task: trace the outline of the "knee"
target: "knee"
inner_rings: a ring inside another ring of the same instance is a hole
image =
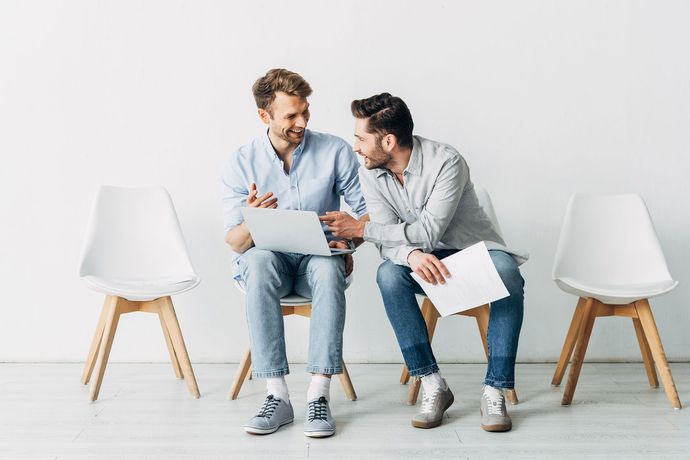
[[[523,291],[524,281],[522,277],[518,266],[513,257],[508,254],[500,251],[497,255],[492,254],[492,259],[497,270],[500,276],[511,296],[516,295],[523,295]]]
[[[344,286],[345,282],[345,269],[343,257],[318,257],[314,256],[308,266],[308,275],[312,283],[324,283],[330,286]]]
[[[386,292],[395,291],[408,282],[407,277],[409,277],[409,272],[407,268],[403,266],[395,264],[387,260],[380,265],[377,272],[376,282],[382,292]]]
[[[271,251],[253,248],[242,255],[239,261],[240,274],[245,281],[253,274],[260,273],[265,273],[273,269],[277,268],[278,258],[276,254]]]

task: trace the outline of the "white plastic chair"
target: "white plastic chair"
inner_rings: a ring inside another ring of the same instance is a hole
[[[280,303],[282,308],[282,316],[296,315],[310,318],[312,299],[292,293],[280,299]],[[251,347],[248,345],[234,377],[229,394],[229,399],[235,400],[238,396],[244,381],[251,378]],[[339,377],[347,398],[353,401],[357,400],[357,396],[350,378],[345,362],[343,360],[342,365],[343,371]],[[243,294],[247,293],[245,287],[242,282],[235,280],[235,286]],[[346,278],[345,290],[351,285],[354,279],[352,274]]]
[[[90,387],[90,400],[95,401],[98,396],[120,315],[129,312],[140,311],[158,314],[175,373],[178,378],[184,378],[191,393],[195,398],[199,398],[199,391],[170,296],[191,289],[201,282],[191,265],[186,246],[170,195],[163,187],[128,188],[104,186],[98,192],[93,209],[79,271],[79,275],[90,288],[105,294],[106,298],[86,362],[82,378],[84,384],[88,383],[97,361],[96,376]]]
[[[454,314],[460,316],[475,317],[487,360],[488,358],[488,346],[487,342],[488,324],[490,316],[490,304],[485,304],[474,308]],[[475,191],[479,204],[486,213],[498,234],[503,238],[501,229],[490,197],[487,191],[482,187],[475,184]],[[437,322],[440,314],[429,298],[424,295],[420,295],[423,299],[421,308],[422,314],[426,323],[430,343],[432,340]],[[409,389],[407,403],[410,405],[415,405],[417,401],[421,383],[421,379],[414,379]],[[506,396],[509,402],[514,405],[518,404],[519,400],[515,389],[510,389],[506,391]],[[410,377],[409,372],[405,364],[403,368],[400,380],[400,384],[408,384]]]
[[[680,408],[680,402],[649,304],[648,299],[669,292],[677,286],[669,272],[648,211],[642,198],[636,194],[604,195],[574,194],[569,202],[554,261],[553,279],[562,290],[578,296],[579,300],[573,316],[552,382],[555,386],[560,384],[571,356],[575,350],[562,404],[567,406],[571,403],[595,318],[601,316],[623,316],[632,318],[650,385],[658,388],[658,382],[654,366],[656,362],[669,401],[674,408]]]

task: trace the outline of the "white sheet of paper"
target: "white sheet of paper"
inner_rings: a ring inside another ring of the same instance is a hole
[[[422,280],[416,273],[412,272],[411,275],[420,285],[442,316],[446,316],[483,305],[510,296],[494,265],[484,242],[480,242],[441,260],[451,274],[451,278],[446,280],[446,284],[433,285]]]

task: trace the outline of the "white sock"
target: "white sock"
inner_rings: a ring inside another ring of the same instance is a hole
[[[496,399],[500,399],[500,398],[503,394],[503,393],[502,389],[496,388],[489,385],[484,385],[484,394],[485,394],[490,397],[489,398],[494,400]]]
[[[437,389],[447,389],[447,385],[445,381],[441,376],[439,371],[430,374],[422,377],[421,381],[425,394],[430,394]]]
[[[272,378],[266,378],[267,388],[267,394],[283,400],[286,402],[289,402],[289,394],[287,385],[284,377],[280,377]]]
[[[326,397],[326,399],[330,401],[330,388],[331,378],[318,375],[313,375],[308,389],[307,397],[307,401],[311,401],[319,398],[322,396]]]

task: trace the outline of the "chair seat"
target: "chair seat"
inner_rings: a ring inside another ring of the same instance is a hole
[[[673,280],[666,280],[650,283],[644,283],[621,285],[614,285],[591,282],[586,282],[568,277],[563,277],[555,280],[558,286],[564,291],[585,298],[594,298],[605,304],[629,304],[638,300],[646,299],[666,293],[674,289],[679,283]]]
[[[83,276],[82,278],[90,288],[99,292],[120,297],[132,301],[142,301],[153,300],[162,297],[174,295],[189,290],[199,284],[200,280],[197,276],[191,275],[183,275],[176,277],[171,277],[156,279],[112,279],[96,276]]]

